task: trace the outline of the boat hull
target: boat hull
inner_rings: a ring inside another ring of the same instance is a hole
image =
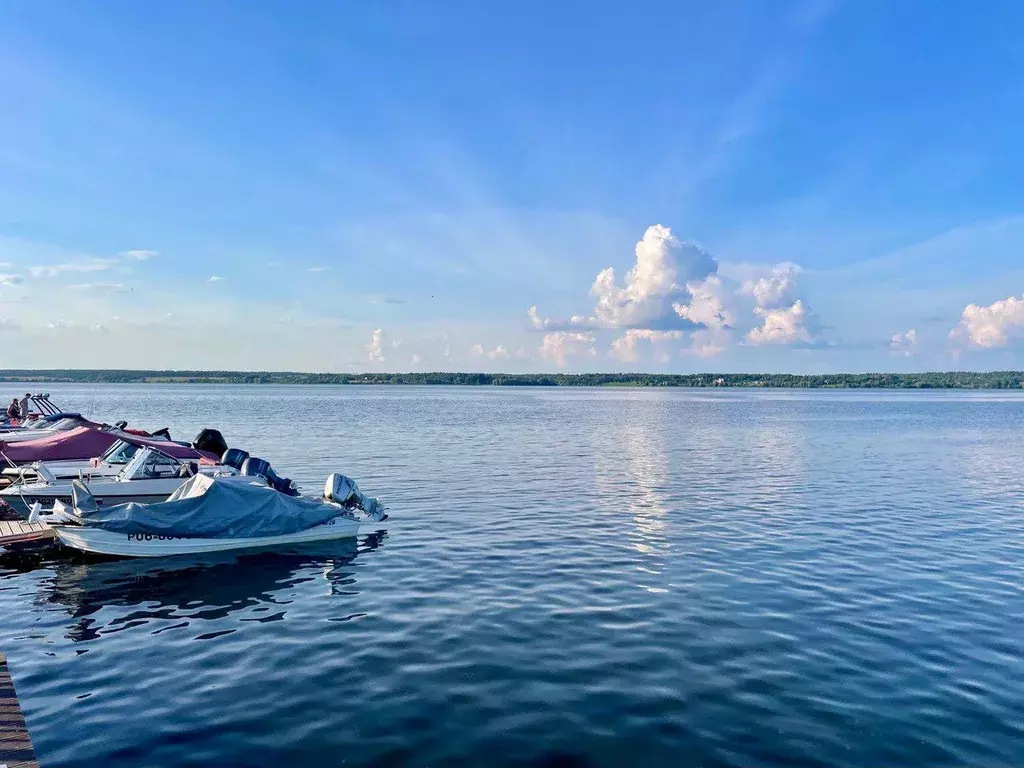
[[[148,534],[132,534],[116,533],[93,527],[73,525],[54,525],[53,528],[62,544],[81,551],[96,554],[130,557],[161,557],[189,554],[198,554],[242,549],[267,548],[353,537],[359,533],[360,521],[350,518],[340,517],[296,533],[276,536],[241,538],[214,538],[178,537]]]

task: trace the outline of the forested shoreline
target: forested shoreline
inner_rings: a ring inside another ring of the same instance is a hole
[[[511,374],[428,372],[420,373],[330,373],[203,371],[11,369],[0,371],[0,382],[135,383],[361,385],[549,386],[717,387],[772,388],[858,388],[915,389],[1018,389],[1024,386],[1024,372],[1020,371],[832,374],[813,375],[766,373],[649,374],[645,373]]]

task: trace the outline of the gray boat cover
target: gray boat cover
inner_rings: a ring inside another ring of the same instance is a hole
[[[204,475],[196,475],[182,485],[164,502],[146,504],[134,502],[107,507],[90,506],[87,499],[76,499],[76,509],[83,524],[121,533],[204,538],[242,538],[284,535],[304,530],[345,514],[346,510],[338,505],[327,503],[321,499],[288,496],[262,484],[226,480]]]

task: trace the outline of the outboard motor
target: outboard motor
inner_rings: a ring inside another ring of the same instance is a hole
[[[362,493],[354,481],[347,477],[338,473],[333,473],[327,479],[324,491],[324,497],[347,508],[357,507],[362,510],[373,520],[379,522],[387,519],[384,506],[376,499]]]
[[[208,452],[221,457],[228,449],[228,445],[219,430],[206,428],[202,430],[196,437],[191,446],[197,450]]]
[[[267,480],[273,488],[284,495],[293,496],[298,496],[298,491],[293,487],[292,482],[289,478],[283,478],[277,475],[271,467],[268,467],[267,474]]]
[[[171,441],[170,429],[166,427],[155,431],[151,433],[151,436],[155,438],[164,438]]]
[[[241,467],[241,473],[243,476],[267,478],[270,470],[270,463],[264,460],[256,457],[248,457],[243,463]]]
[[[244,463],[251,456],[248,452],[241,449],[232,448],[227,450],[222,454],[221,463],[225,465],[241,471]]]

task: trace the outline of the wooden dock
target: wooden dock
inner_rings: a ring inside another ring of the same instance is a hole
[[[0,546],[15,545],[48,540],[55,538],[55,532],[46,523],[31,523],[20,521],[0,521]]]
[[[5,656],[0,653],[0,768],[39,768],[13,684]]]

